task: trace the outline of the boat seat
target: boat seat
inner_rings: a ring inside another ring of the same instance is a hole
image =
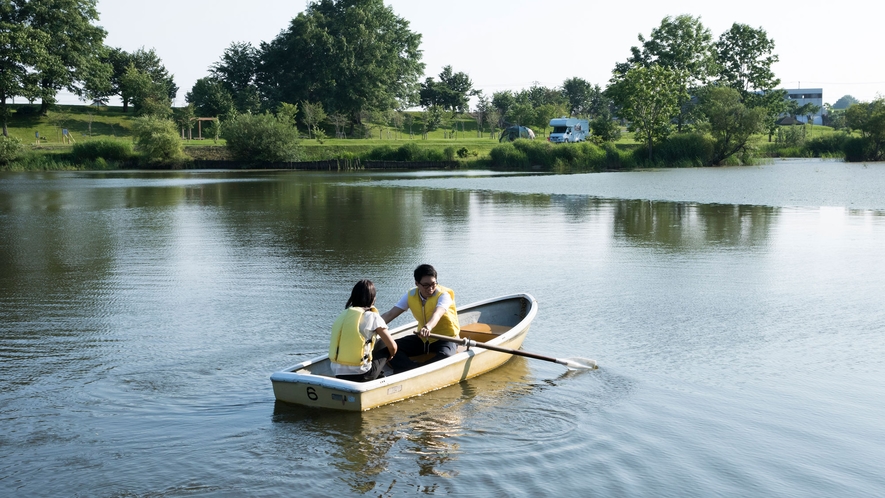
[[[510,326],[490,324],[476,322],[471,324],[463,325],[460,328],[460,336],[466,338],[479,342],[485,342],[494,338],[506,332],[512,328]]]

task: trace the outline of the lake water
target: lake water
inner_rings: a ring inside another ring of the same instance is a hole
[[[747,167],[547,176],[472,172],[399,173],[219,172],[0,173],[0,495],[5,496],[480,496],[885,496],[885,165],[802,160]],[[413,268],[431,262],[462,304],[519,291],[536,296],[540,311],[522,348],[554,357],[594,357],[601,369],[580,373],[540,361],[517,357],[490,374],[426,395],[359,414],[328,412],[275,403],[269,377],[272,372],[325,352],[330,326],[357,279],[370,277],[379,288],[378,306],[387,310],[412,283]]]

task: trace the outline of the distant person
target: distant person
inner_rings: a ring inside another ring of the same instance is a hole
[[[421,365],[408,358],[430,352],[437,353],[428,362],[441,360],[457,353],[457,343],[428,338],[430,333],[458,338],[460,330],[453,290],[439,285],[435,268],[428,264],[422,264],[414,270],[415,287],[404,294],[394,307],[382,315],[382,319],[387,323],[393,320],[408,309],[418,322],[418,328],[414,335],[407,336],[397,340],[398,356],[391,364],[396,372],[407,370]]]
[[[336,378],[359,382],[374,380],[390,369],[384,369],[397,352],[397,345],[388,331],[387,325],[374,306],[377,292],[372,281],[363,279],[356,283],[346,304],[345,309],[337,318],[332,327],[329,350],[332,371]],[[386,347],[375,348],[377,337],[381,338]]]

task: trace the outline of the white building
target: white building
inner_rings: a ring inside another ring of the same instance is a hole
[[[818,112],[813,116],[813,124],[822,124],[822,113],[825,111],[823,107],[823,92],[822,88],[807,88],[805,89],[784,89],[787,93],[787,98],[795,102],[800,107],[807,103],[811,103],[815,105],[819,108]],[[807,123],[807,116],[797,116],[797,120]]]

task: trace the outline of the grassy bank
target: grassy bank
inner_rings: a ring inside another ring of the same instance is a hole
[[[346,130],[350,136],[358,134],[366,138],[326,138],[319,140],[302,135],[298,161],[349,160],[412,161],[456,161],[464,168],[542,169],[552,171],[590,171],[630,169],[640,167],[682,167],[703,165],[694,143],[684,135],[675,135],[667,142],[656,147],[654,160],[649,161],[642,146],[634,141],[631,133],[623,133],[619,142],[598,147],[588,143],[551,145],[539,133],[539,139],[526,143],[500,144],[486,129],[478,131],[476,122],[467,115],[450,120],[445,129],[430,131],[425,138],[418,133],[409,133],[408,127],[371,126]],[[17,137],[24,145],[24,154],[10,164],[0,165],[0,169],[15,170],[88,169],[132,168],[140,166],[137,154],[116,154],[111,157],[103,150],[132,147],[135,117],[131,110],[125,114],[120,107],[60,106],[48,116],[39,116],[37,106],[16,105],[8,123],[10,136]],[[796,126],[781,128],[775,136],[759,135],[753,138],[755,157],[844,157],[849,135],[824,126]],[[230,161],[231,167],[240,167],[240,163],[232,161],[223,139],[214,140],[204,135],[203,140],[184,140],[185,163],[223,165]],[[98,152],[83,155],[84,145],[93,144]],[[190,136],[197,138],[199,130],[193,129]],[[61,132],[68,129],[68,141]],[[326,129],[327,134],[334,135],[334,129]],[[76,147],[81,149],[79,155],[74,153]]]

